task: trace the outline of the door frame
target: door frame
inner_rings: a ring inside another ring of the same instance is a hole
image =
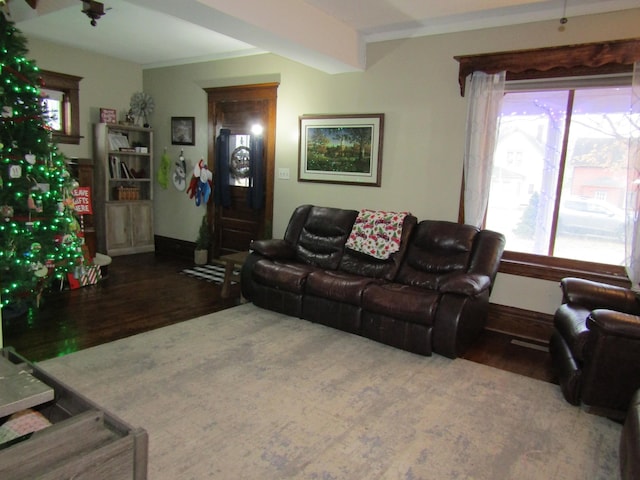
[[[268,83],[210,88],[206,88],[208,107],[208,167],[215,174],[215,141],[223,125],[216,125],[216,112],[219,104],[229,102],[256,101],[265,101],[267,105],[265,122],[263,134],[265,167],[265,199],[264,216],[260,230],[260,238],[272,238],[275,159],[276,127],[277,97],[277,90],[279,82]],[[210,225],[214,225],[215,211],[215,203],[209,202],[207,209],[207,215]],[[214,257],[220,253],[213,251]]]

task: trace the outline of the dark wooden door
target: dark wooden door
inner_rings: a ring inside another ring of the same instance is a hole
[[[209,111],[209,166],[216,176],[216,141],[221,129],[229,129],[232,147],[251,156],[251,162],[262,162],[264,174],[262,189],[264,193],[264,207],[258,209],[249,207],[249,181],[240,175],[231,175],[229,186],[231,202],[229,207],[218,206],[212,202],[209,207],[209,217],[214,231],[213,254],[214,258],[227,254],[248,250],[250,242],[255,239],[271,238],[272,232],[275,138],[276,100],[277,84],[265,84],[248,86],[215,88],[207,90]],[[257,134],[251,129],[256,125],[262,127],[263,152],[259,159],[255,156],[253,151],[243,150],[243,145],[248,145],[250,136]],[[236,158],[232,154],[231,163]],[[232,174],[236,171],[232,168]]]

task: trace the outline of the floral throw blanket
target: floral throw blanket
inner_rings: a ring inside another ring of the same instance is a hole
[[[6,442],[45,428],[51,425],[48,419],[41,413],[32,409],[28,409],[12,414],[7,421],[0,426],[0,445]]]
[[[386,260],[394,253],[398,251],[400,247],[402,228],[405,217],[411,213],[407,212],[391,212],[375,210],[361,209],[358,215],[346,244],[346,247],[358,252],[366,254],[378,259]]]

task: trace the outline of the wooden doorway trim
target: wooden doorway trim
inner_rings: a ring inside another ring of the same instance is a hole
[[[272,238],[275,159],[277,96],[278,81],[270,83],[212,88],[205,89],[208,100],[208,143],[207,147],[208,153],[208,167],[215,173],[215,141],[223,125],[216,125],[217,110],[219,104],[229,102],[256,101],[266,102],[265,129],[263,133],[265,166],[265,195],[264,220],[260,234],[261,238]],[[215,206],[212,201],[208,206],[207,214],[210,226],[214,224]]]

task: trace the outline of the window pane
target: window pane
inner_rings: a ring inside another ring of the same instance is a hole
[[[570,91],[510,92],[505,95],[495,156],[486,227],[505,233],[508,250],[622,266],[624,258],[625,201],[627,190],[627,162],[628,140],[631,130],[628,116],[630,87],[615,88],[607,87]],[[566,114],[573,94],[570,128],[565,132]],[[553,239],[555,215],[557,219],[556,239]],[[561,158],[565,140],[566,144],[566,160]],[[556,198],[559,180],[561,184],[560,200]]]
[[[507,237],[507,250],[545,255],[549,253],[557,183],[565,124],[566,108],[569,96],[568,91],[549,91],[545,92],[521,92],[507,93],[504,98],[494,161],[486,227],[501,232]]]
[[[62,131],[62,106],[64,98],[63,92],[46,89],[41,89],[41,92],[44,97],[43,100],[43,104],[47,112],[47,123],[52,130],[57,131]]]
[[[556,242],[555,256],[618,265],[623,265],[625,251],[624,239],[625,227],[625,201],[627,189],[627,162],[629,130],[628,116],[630,88],[602,88],[576,91],[569,134],[567,159],[562,187]]]

